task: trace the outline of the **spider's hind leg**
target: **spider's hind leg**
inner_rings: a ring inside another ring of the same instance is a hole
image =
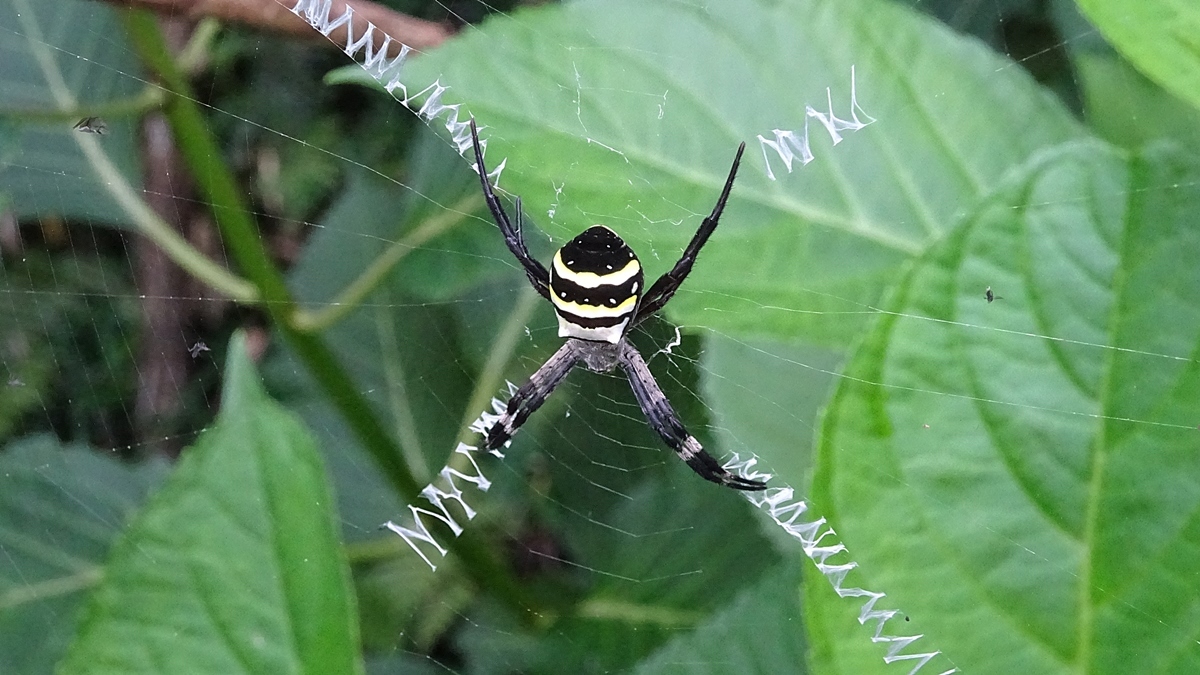
[[[626,340],[620,344],[620,364],[625,371],[638,403],[650,425],[671,448],[699,475],[709,481],[735,489],[750,491],[764,490],[767,486],[762,482],[748,479],[729,472],[713,457],[705,451],[699,441],[686,430],[670,403],[653,377],[640,353]]]
[[[579,361],[580,356],[574,340],[568,340],[532,375],[528,381],[517,390],[509,400],[505,411],[486,433],[485,449],[489,451],[498,449],[511,439],[532,413],[537,410]]]

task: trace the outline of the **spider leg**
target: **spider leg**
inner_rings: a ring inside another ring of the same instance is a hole
[[[498,449],[508,441],[525,422],[531,414],[539,408],[579,361],[580,357],[573,340],[568,340],[518,389],[508,401],[506,410],[492,427],[486,432],[485,447],[487,451]]]
[[[696,438],[687,432],[670,403],[650,372],[644,359],[632,344],[627,341],[621,341],[619,363],[625,372],[638,403],[650,425],[671,448],[699,475],[709,481],[735,489],[750,491],[764,490],[767,486],[762,482],[748,479],[731,473],[722,467],[717,460],[707,453]]]
[[[659,310],[670,300],[690,272],[699,252],[717,226],[731,191],[745,146],[743,141],[738,149],[727,179],[720,196],[711,214],[704,219],[679,260],[672,269],[657,279],[644,295],[631,325],[636,325]]]
[[[470,123],[473,146],[476,158],[476,168],[479,175],[486,202],[510,250],[523,267],[532,285],[544,298],[549,299],[549,274],[546,268],[529,254],[521,232],[522,217],[519,198],[517,202],[517,223],[515,227],[508,217],[488,180],[481,144],[478,137],[476,124],[472,116]]]

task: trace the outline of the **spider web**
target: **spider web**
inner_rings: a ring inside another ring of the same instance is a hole
[[[481,28],[466,28],[451,57],[411,60],[417,115],[363,87],[322,88],[320,77],[347,62],[341,54],[236,29],[218,39],[209,56],[263,88],[251,93],[214,76],[197,92],[236,165],[257,187],[254,215],[307,234],[287,279],[313,318],[341,310],[340,293],[383,256],[401,257],[380,285],[322,333],[371,405],[388,421],[414,474],[428,481],[447,463],[473,475],[450,451],[479,441],[468,427],[511,382],[521,383],[559,344],[551,311],[529,291],[478,200],[476,182],[424,85],[435,82],[481,121],[501,188],[524,199],[531,248],[540,259],[593,221],[618,228],[654,276],[666,270],[710,208],[739,137],[752,144],[723,223],[665,316],[633,337],[690,430],[717,456],[749,458],[813,507],[802,519],[828,517],[852,555],[820,562],[859,564],[845,585],[889,594],[871,609],[898,608],[885,634],[925,635],[902,653],[945,652],[919,672],[1185,671],[1196,660],[1196,623],[1182,566],[1193,550],[1196,434],[1194,288],[1173,278],[1188,239],[1162,253],[1153,230],[1115,246],[1118,218],[1095,217],[1091,230],[1067,229],[1077,211],[1175,213],[1195,198],[1195,171],[1170,154],[1126,170],[1123,157],[1086,143],[1086,132],[1046,90],[1096,107],[1093,129],[1118,143],[1151,138],[1140,116],[1157,115],[1171,140],[1187,144],[1186,114],[1109,55],[1087,51],[1098,35],[1060,7],[1054,37],[1026,45],[1022,3],[985,2],[977,12],[916,3],[958,30],[992,37],[995,52],[893,9],[896,31],[865,21],[857,5],[774,8],[651,4],[637,22],[596,3],[503,12],[479,3],[446,11],[469,21],[496,12]],[[477,517],[449,508],[466,531],[489,534],[521,579],[573,599],[566,617],[537,628],[473,588],[453,555],[433,571],[382,524],[409,512],[291,351],[274,344],[262,366],[273,392],[301,416],[324,450],[354,571],[370,670],[433,671],[912,672],[914,660],[892,662],[860,600],[837,598],[803,555],[805,546],[735,494],[701,482],[652,435],[621,377],[576,372],[517,436],[502,460],[478,456],[486,494],[458,481]],[[143,501],[162,468],[103,464],[38,432],[138,459],[194,443],[218,409],[216,390],[230,325],[260,325],[199,284],[161,294],[131,285],[151,248],[111,225],[129,220],[66,129],[80,120],[68,114],[7,137],[3,275],[5,409],[4,502],[14,516],[0,541],[1,663],[14,672],[43,672],[70,640],[82,591],[97,583],[108,542]],[[103,6],[70,3],[36,13],[43,35],[5,17],[6,88],[25,109],[51,106],[32,54],[85,65],[80,107],[137,98],[147,83]],[[1146,477],[1105,500],[1105,473],[1072,449],[1143,437],[1158,451],[1134,464],[1113,450],[1109,471]],[[160,378],[178,403],[166,427],[139,422],[146,362],[171,364]],[[124,176],[138,176],[134,127],[116,110],[96,140]],[[816,113],[853,121],[851,66],[858,106],[877,123],[832,138]],[[165,339],[138,314],[189,313]],[[1026,240],[1000,234],[1012,212],[1031,213]],[[204,197],[146,190],[188,211]],[[320,100],[343,116],[335,129],[312,112]],[[1124,572],[1146,581],[1133,595],[1112,581]],[[1072,51],[1082,77],[1052,63]],[[976,78],[939,75],[949,61]],[[1045,75],[1045,90],[1033,84],[1020,66]],[[1122,96],[1146,102],[1122,117]],[[1004,254],[1031,261],[1018,276]],[[1166,275],[1147,283],[1141,261]],[[1105,294],[1140,298],[1124,308]]]

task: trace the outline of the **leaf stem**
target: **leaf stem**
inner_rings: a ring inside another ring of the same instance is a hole
[[[215,290],[238,301],[253,303],[258,297],[254,286],[206,257],[194,248],[150,208],[109,158],[95,134],[73,133],[73,137],[105,188],[145,236],[159,246],[180,266]],[[28,0],[14,0],[19,7],[18,16],[24,29],[31,51],[38,63],[51,94],[62,111],[77,111],[79,106],[50,53]]]
[[[386,277],[391,270],[414,249],[463,222],[482,202],[482,196],[473,194],[463,198],[449,208],[430,217],[400,239],[394,242],[333,300],[322,309],[317,311],[297,310],[293,323],[299,331],[322,331],[332,326],[357,307]]]
[[[61,98],[52,83],[51,90],[60,108],[54,109],[26,108],[0,108],[0,118],[10,119],[18,123],[34,123],[51,124],[74,123],[87,116],[96,116],[108,120],[132,116],[138,116],[161,107],[164,98],[160,88],[153,86],[147,86],[137,95],[84,106],[80,107],[69,90],[65,90],[66,98]],[[46,62],[39,61],[48,82],[51,76],[44,70],[46,66],[53,68],[53,72],[59,72],[51,59]],[[61,72],[56,79],[61,80]]]
[[[579,604],[574,613],[578,617],[620,622],[633,625],[649,625],[663,628],[679,630],[692,628],[705,619],[704,613],[684,610],[668,606],[648,605],[601,597],[594,597]]]
[[[22,585],[11,589],[0,595],[0,611],[5,611],[25,604],[45,601],[52,598],[68,595],[87,589],[98,584],[104,574],[99,566],[88,566],[71,574]]]

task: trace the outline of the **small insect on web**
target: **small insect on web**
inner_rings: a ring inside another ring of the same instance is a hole
[[[609,372],[621,368],[650,427],[702,478],[734,489],[754,491],[767,489],[766,483],[735,475],[721,466],[685,428],[650,371],[643,357],[626,337],[629,330],[664,307],[689,274],[699,252],[716,227],[730,193],[745,146],[740,145],[721,194],[711,214],[704,219],[679,261],[643,293],[643,271],[635,254],[617,234],[603,225],[593,225],[556,252],[550,271],[530,256],[521,233],[522,209],[517,198],[515,224],[509,220],[488,179],[474,118],[470,122],[477,169],[486,201],[510,251],[521,264],[535,290],[554,305],[559,324],[559,336],[568,339],[511,397],[504,412],[486,433],[485,449],[492,451],[507,443],[533,412],[537,410],[576,365],[583,365],[593,372]]]
[[[91,133],[99,135],[103,135],[107,133],[107,125],[100,117],[90,116],[82,119],[73,126],[73,129],[85,133]]]

